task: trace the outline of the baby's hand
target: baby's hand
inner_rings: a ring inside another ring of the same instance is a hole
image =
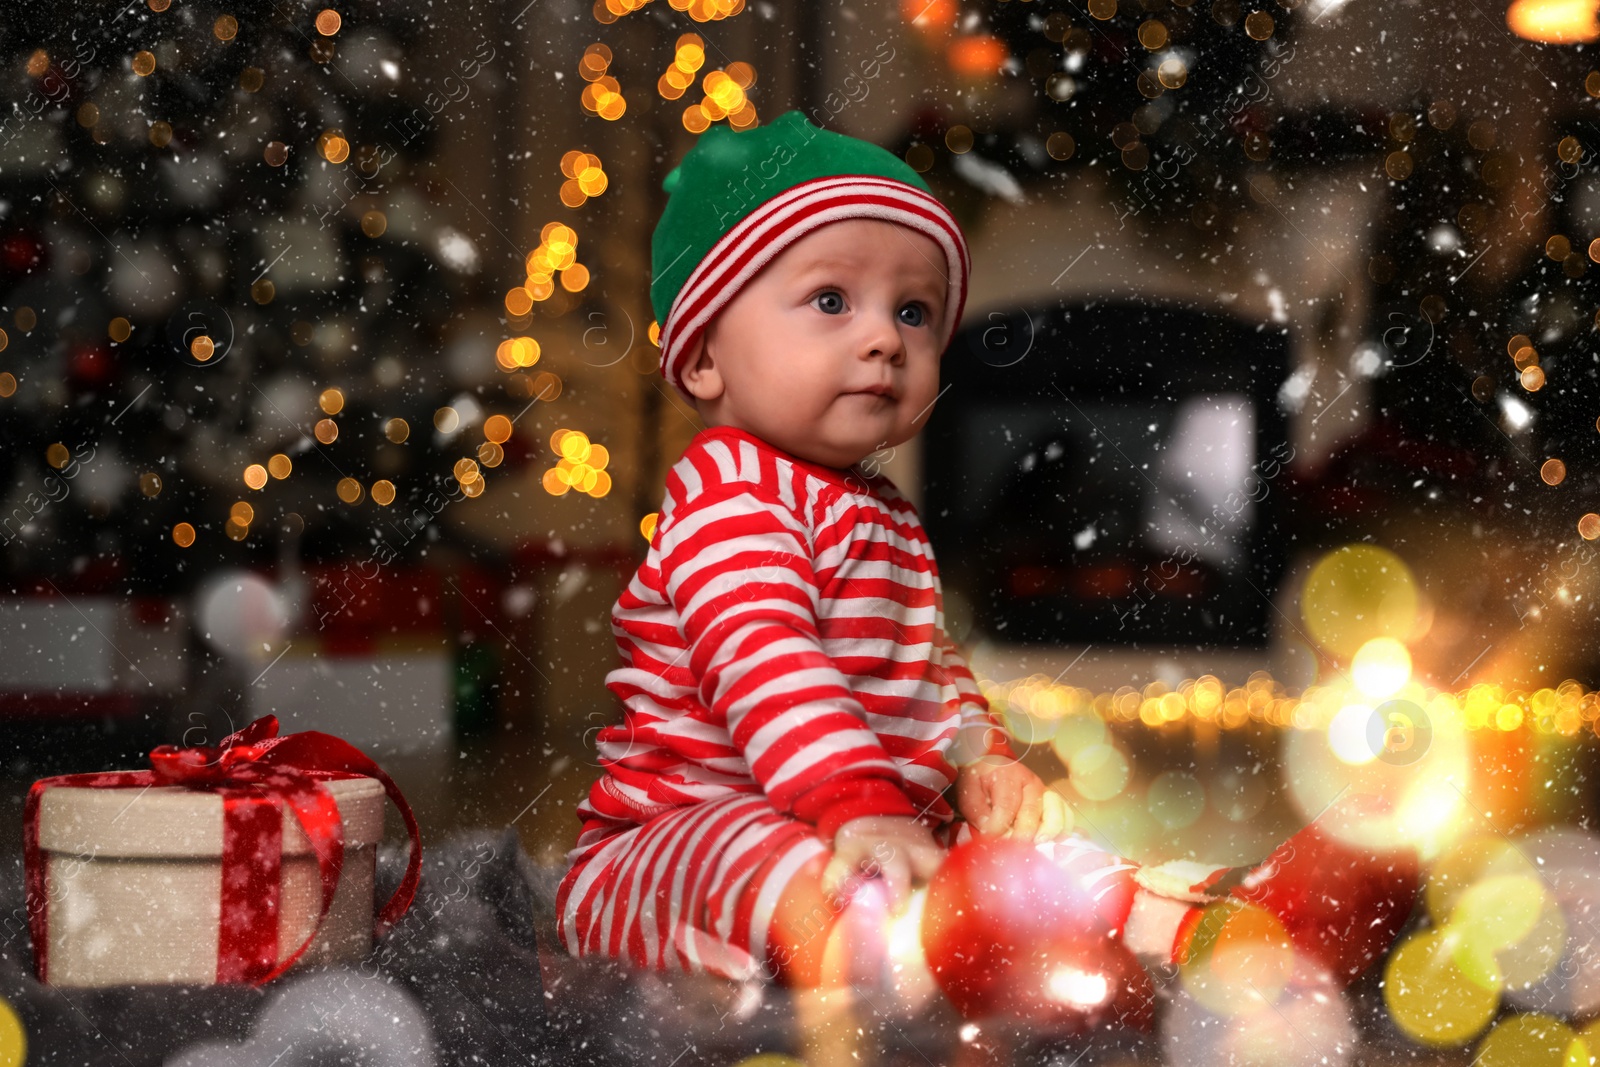
[[[962,815],[981,836],[1044,840],[1059,835],[1066,829],[1066,807],[1062,798],[1044,785],[1038,775],[1018,762],[997,756],[988,756],[962,767],[957,779],[957,802]]]
[[[833,857],[822,875],[822,887],[827,896],[834,897],[849,889],[853,875],[881,876],[884,882],[890,910],[897,913],[909,899],[912,883],[923,883],[936,872],[945,854],[927,827],[909,816],[864,816],[846,822],[836,832],[833,843]]]

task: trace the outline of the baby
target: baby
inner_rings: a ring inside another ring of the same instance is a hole
[[[558,893],[561,940],[570,953],[628,959],[642,966],[815,986],[835,972],[839,939],[830,936],[852,890],[871,878],[893,911],[962,836],[1056,839],[1064,829],[1064,803],[1013,754],[945,626],[938,569],[916,510],[884,475],[857,466],[874,451],[910,440],[924,424],[939,394],[939,363],[963,310],[970,258],[958,223],[905,162],[872,144],[817,128],[795,111],[754,130],[710,129],[664,183],[671,197],[654,234],[652,300],[661,329],[662,371],[706,422],[666,477],[666,492],[647,557],[614,607],[613,628],[624,663],[606,681],[625,706],[623,721],[597,734],[602,775],[577,811],[583,825]],[[1177,933],[1225,870],[1196,865],[1171,877],[1166,895],[1132,886],[1130,865],[1101,853],[1083,876],[1103,894],[1121,881],[1126,903],[1113,920],[1124,942],[1167,962]]]
[[[958,223],[907,164],[879,147],[817,128],[794,111],[761,128],[708,131],[665,182],[671,197],[654,235],[652,300],[661,325],[662,371],[707,423],[671,470],[648,556],[614,609],[613,627],[624,662],[607,680],[626,707],[624,722],[597,735],[603,774],[578,812],[584,824],[561,889],[562,936],[568,951],[628,957],[641,965],[745,975],[753,968],[790,985],[816,982],[827,937],[818,936],[853,872],[880,876],[892,908],[939,866],[956,815],[945,795],[953,784],[958,814],[985,835],[1033,836],[1062,829],[1061,800],[1014,757],[944,625],[938,570],[916,511],[885,476],[855,468],[870,453],[910,440],[927,420],[938,394],[939,360],[960,318],[970,261]]]

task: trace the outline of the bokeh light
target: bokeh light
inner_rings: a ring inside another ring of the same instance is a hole
[[[1392,637],[1377,637],[1363,643],[1352,658],[1351,674],[1356,687],[1362,694],[1375,701],[1380,701],[1397,693],[1410,678],[1411,660],[1409,652],[1401,642]]]
[[[1336,549],[1319,560],[1306,579],[1301,602],[1301,614],[1312,637],[1332,654],[1349,660],[1365,642],[1382,637],[1405,641],[1417,624],[1419,599],[1416,584],[1406,564],[1394,553],[1377,545],[1359,544]]]
[[[1384,973],[1384,997],[1391,1019],[1408,1036],[1419,1043],[1439,1047],[1464,1045],[1479,1034],[1497,1012],[1500,1000],[1498,990],[1488,989],[1470,979],[1456,964],[1456,940],[1447,930],[1429,930],[1410,935],[1388,959]]]

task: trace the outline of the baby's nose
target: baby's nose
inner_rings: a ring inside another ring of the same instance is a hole
[[[904,347],[902,339],[893,316],[879,316],[873,317],[863,348],[864,354],[869,358],[881,356],[896,360],[904,356]]]

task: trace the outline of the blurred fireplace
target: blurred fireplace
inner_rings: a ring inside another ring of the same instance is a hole
[[[970,604],[975,631],[999,643],[1264,647],[1286,550],[1280,530],[1291,449],[1279,395],[1289,370],[1288,330],[1197,307],[1096,301],[1035,307],[974,321],[956,335],[941,367],[945,389],[925,432],[925,523],[934,542],[944,585]]]

